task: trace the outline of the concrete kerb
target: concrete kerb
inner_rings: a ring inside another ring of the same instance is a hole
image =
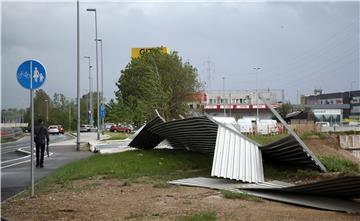
[[[128,148],[118,148],[122,145],[120,145],[116,147],[103,149],[98,147],[109,145],[113,145],[117,143],[130,143],[132,139],[126,138],[128,139],[120,140],[103,140],[97,141],[99,140],[90,141],[88,142],[90,151],[93,152],[98,152],[102,154],[105,153],[111,153],[122,152],[128,150],[132,150],[136,148],[126,147]],[[105,137],[104,139],[106,139]]]

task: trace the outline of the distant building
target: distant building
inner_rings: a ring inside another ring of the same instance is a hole
[[[248,90],[228,90],[224,91],[220,91],[209,91],[205,93],[206,101],[204,107],[204,112],[214,116],[224,116],[224,108],[226,116],[230,116],[238,118],[247,118],[252,120],[256,120],[257,110],[258,108],[259,112],[259,119],[272,119],[272,113],[261,100],[262,99],[257,99],[256,92]],[[279,107],[281,104],[282,90],[258,90],[258,93],[261,93],[264,98],[275,108]]]
[[[312,109],[315,117],[315,122],[328,122],[331,124],[337,124],[342,123],[342,120],[346,118],[360,119],[360,90],[355,91],[351,91],[331,93],[324,94],[321,90],[315,90],[314,95],[302,96],[301,99],[301,107],[307,107]]]

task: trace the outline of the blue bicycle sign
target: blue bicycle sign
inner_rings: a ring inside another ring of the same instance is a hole
[[[20,65],[17,71],[17,79],[20,85],[25,88],[28,89],[36,89],[42,86],[46,79],[46,71],[44,66],[39,62],[35,60],[27,60]]]

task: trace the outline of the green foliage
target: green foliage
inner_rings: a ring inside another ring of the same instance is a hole
[[[106,139],[104,139],[104,141],[109,140],[123,140],[127,138],[128,138],[128,134],[124,133],[119,133],[109,132],[104,133],[107,135],[110,135],[110,138]]]
[[[199,212],[201,213],[197,213],[185,216],[180,216],[176,217],[175,221],[213,221],[217,220],[217,216],[215,212]]]
[[[221,192],[225,198],[230,199],[239,199],[251,201],[258,202],[262,202],[262,200],[258,197],[247,194],[248,193],[235,192],[227,190],[221,190]]]
[[[175,179],[197,176],[209,176],[212,163],[212,156],[198,153],[194,153],[186,151],[170,150],[153,150],[149,151],[135,150],[120,153],[105,155],[98,155],[72,163],[68,164],[54,172],[53,174],[40,181],[36,188],[44,191],[55,185],[65,186],[71,180],[91,178],[95,177],[108,178],[126,179],[130,181],[135,181],[143,177],[151,177],[149,182],[169,181]]]
[[[359,169],[356,163],[352,162],[348,160],[343,160],[336,156],[318,156],[318,157],[321,162],[326,168],[329,172],[339,172],[347,174],[350,174],[359,173]]]
[[[257,135],[249,135],[248,137],[253,140],[260,144],[261,145],[266,145],[271,143],[275,141],[285,137],[289,135],[287,134],[279,134],[271,136]]]
[[[188,62],[183,63],[181,58],[175,51],[170,54],[165,54],[154,50],[131,61],[121,73],[122,73],[117,83],[118,90],[116,93],[117,101],[111,111],[111,118],[115,120],[117,115],[121,122],[129,122],[142,123],[154,117],[154,109],[156,109],[167,119],[177,118],[179,114],[184,114],[188,109],[185,102],[189,95],[199,91],[200,85],[198,78],[197,70],[191,66]]]
[[[304,131],[304,132],[300,134],[300,138],[303,139],[307,139],[314,136],[316,137],[320,137],[318,138],[323,139],[327,137],[327,133],[321,132],[308,131]]]
[[[283,119],[284,118],[285,118],[288,113],[292,112],[293,108],[291,104],[289,103],[283,103],[278,109],[277,107],[277,111]],[[277,120],[278,119],[274,116],[273,115],[273,119]]]

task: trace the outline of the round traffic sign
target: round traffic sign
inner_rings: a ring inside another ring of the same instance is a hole
[[[46,79],[46,70],[44,66],[39,62],[35,60],[27,60],[22,63],[19,67],[17,71],[17,79],[18,81],[21,86],[27,89],[36,89],[42,86]]]

